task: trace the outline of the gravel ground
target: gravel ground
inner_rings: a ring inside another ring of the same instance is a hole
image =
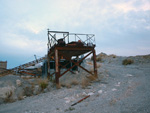
[[[84,89],[79,85],[72,86],[71,88],[62,87],[61,89],[54,89],[49,92],[40,94],[35,96],[31,96],[26,98],[23,100],[17,101],[13,103],[1,104],[0,107],[0,113],[64,113],[62,112],[69,113],[150,113],[150,87],[150,66],[149,64],[150,60],[148,59],[144,60],[144,63],[135,62],[135,63],[126,66],[122,65],[122,60],[126,58],[124,57],[119,57],[111,59],[108,63],[108,61],[110,58],[105,60],[108,60],[102,63],[98,62],[98,64],[102,66],[98,68],[98,75],[100,80],[93,81],[90,86]],[[88,94],[91,96],[76,105],[72,107],[71,104],[72,104],[83,98]],[[141,61],[138,59],[136,59],[136,61]]]

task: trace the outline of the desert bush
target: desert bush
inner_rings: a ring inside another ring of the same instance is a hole
[[[97,68],[100,68],[101,66],[101,64],[97,64]]]
[[[9,92],[6,92],[5,96],[6,94],[6,99],[5,97],[4,102],[13,102],[13,99],[11,98],[13,93],[12,91],[7,91]]]
[[[43,83],[40,84],[40,85],[43,91],[48,85],[48,84],[43,82]]]
[[[61,88],[61,84],[56,84],[56,88],[59,89]]]
[[[126,59],[122,61],[122,64],[125,65],[129,65],[135,62],[133,61],[135,60],[130,59]]]
[[[94,64],[91,62],[87,62],[87,64],[92,65]]]
[[[112,54],[110,55],[109,56],[109,57],[116,58],[116,55]]]
[[[88,70],[92,73],[94,72],[94,71],[93,67]]]
[[[65,112],[72,111],[76,109],[72,107],[67,108],[69,109],[65,109]]]
[[[42,90],[45,90],[43,89],[47,88],[48,84],[48,79],[38,79],[38,83]]]
[[[71,84],[69,83],[61,83],[61,85],[62,87],[71,88]]]
[[[70,85],[69,83],[65,85],[67,88],[71,88],[71,83]]]
[[[150,57],[150,55],[144,55],[143,58],[145,59],[149,59]]]
[[[94,75],[91,75],[86,77],[91,81],[93,81],[97,79],[98,78]]]
[[[23,88],[24,90],[25,97],[26,96],[32,96],[33,94],[33,87],[28,86]]]
[[[77,79],[73,79],[71,83],[71,85],[78,85],[78,83]]]
[[[89,84],[90,86],[89,80],[87,78],[83,78],[81,82],[81,86],[83,89],[87,87]]]
[[[102,58],[100,57],[96,57],[96,61],[102,61]]]
[[[109,104],[112,106],[112,105],[116,104],[117,100],[118,99],[115,98],[111,99],[111,100]]]

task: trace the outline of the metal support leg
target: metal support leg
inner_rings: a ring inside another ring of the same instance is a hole
[[[77,62],[79,62],[79,56],[76,56]],[[77,70],[75,71],[79,72],[79,67],[77,65]]]
[[[59,68],[59,64],[58,51],[59,50],[55,49],[55,76],[56,84],[59,84],[59,79],[60,73]]]
[[[96,57],[96,53],[94,48],[93,53],[93,62],[94,66],[93,64],[94,69],[94,73],[95,77],[98,77],[97,72],[97,68]]]
[[[50,79],[50,57],[47,55],[48,68],[47,74],[47,78]]]

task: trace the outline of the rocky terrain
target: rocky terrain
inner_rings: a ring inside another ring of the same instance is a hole
[[[80,72],[75,74],[68,73],[61,78],[60,81],[61,84],[58,90],[55,85],[55,84],[46,80],[31,78],[20,78],[19,76],[9,75],[0,78],[0,113],[149,113],[150,111],[150,81],[150,55],[140,56],[123,57],[114,55],[107,55],[103,53],[97,55],[98,79],[92,77],[82,70],[80,68]],[[93,65],[91,59],[87,59],[83,65],[91,72],[94,70],[92,69]],[[71,105],[77,102],[81,99],[87,97],[89,94],[90,96],[76,105],[72,106]]]

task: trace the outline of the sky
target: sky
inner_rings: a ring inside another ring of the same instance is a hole
[[[14,67],[35,59],[33,55],[37,55],[37,59],[43,56],[47,53],[47,30],[48,28],[53,31],[67,31],[73,33],[95,34],[96,42],[96,52],[98,55],[101,51],[107,54],[115,54],[121,56],[129,56],[150,54],[150,0],[0,0],[0,61],[8,61],[7,67],[12,68]]]

